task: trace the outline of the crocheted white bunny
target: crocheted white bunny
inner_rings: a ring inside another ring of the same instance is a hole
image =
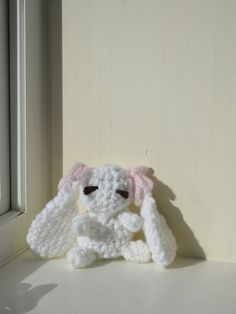
[[[127,170],[115,165],[105,165],[94,168],[90,168],[79,162],[71,170],[60,182],[57,196],[37,215],[30,228],[27,237],[27,241],[31,249],[39,256],[49,258],[63,256],[67,251],[67,258],[70,264],[76,268],[86,267],[98,258],[114,258],[122,255],[126,260],[139,263],[148,262],[151,258],[159,265],[166,266],[172,262],[176,253],[176,241],[167,225],[165,220],[156,209],[156,204],[151,195],[153,183],[147,176],[147,168],[143,166]],[[140,240],[132,241],[133,234],[142,228],[146,238],[146,242]],[[131,212],[127,207],[133,200],[140,208],[140,216]],[[80,194],[80,200],[88,210],[84,213],[78,214],[77,199]],[[77,236],[77,243],[74,242]]]

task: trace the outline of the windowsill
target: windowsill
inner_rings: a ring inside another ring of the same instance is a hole
[[[198,313],[204,314],[219,313],[236,314],[236,264],[229,264],[217,262],[211,262],[189,259],[178,259],[170,269],[160,269],[152,263],[139,265],[126,262],[122,260],[114,260],[110,262],[101,262],[90,268],[78,270],[69,270],[64,259],[45,261],[33,256],[29,251],[22,254],[0,269],[0,313],[59,313],[102,314],[131,313],[140,314],[146,313],[150,314],[181,313],[191,314]]]
[[[21,214],[22,214],[22,212],[14,210],[10,210],[5,213],[1,215],[0,216],[0,227],[5,224],[12,219]]]

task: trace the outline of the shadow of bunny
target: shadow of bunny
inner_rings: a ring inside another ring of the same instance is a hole
[[[40,299],[57,287],[57,284],[45,284],[32,287],[32,285],[28,283],[19,283],[16,288],[14,292],[13,290],[11,294],[9,297],[9,299],[0,310],[0,314],[22,314],[27,313],[36,307]]]

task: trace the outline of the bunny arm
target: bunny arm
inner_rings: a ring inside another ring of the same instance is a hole
[[[140,216],[134,213],[132,213],[128,211],[125,211],[118,215],[118,218],[120,222],[123,226],[125,228],[129,231],[134,232],[136,232],[140,230],[142,226],[142,220]]]
[[[104,227],[96,217],[93,217],[86,212],[87,213],[79,214],[73,219],[72,226],[73,231],[75,232],[77,236],[88,236],[94,238],[95,238],[99,235],[104,231]],[[142,221],[141,217],[136,214],[132,213],[128,211],[123,211],[123,212],[119,214],[117,218],[122,226],[126,229],[131,232],[136,232],[141,229],[142,225]]]
[[[159,265],[165,267],[169,265],[174,259],[176,255],[176,250],[177,250],[175,237],[173,235],[171,230],[168,226],[164,217],[160,215],[157,209],[155,200],[153,198],[149,193],[144,198],[141,208],[140,214],[144,221],[143,228],[147,243],[152,254],[152,259]]]

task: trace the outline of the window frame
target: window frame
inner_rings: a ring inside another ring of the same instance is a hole
[[[0,4],[0,25],[1,23],[0,30],[0,44],[1,48],[0,63],[0,67],[1,71],[0,76],[0,116],[0,169],[0,216],[1,216],[9,209],[10,205],[10,162],[9,157],[10,153],[9,124],[9,64],[8,33],[8,1],[4,0]]]
[[[18,214],[25,210],[26,172],[26,142],[26,73],[26,48],[25,1],[10,0],[9,5],[10,19],[9,17],[10,41],[10,117],[11,121],[10,125],[11,147],[11,211],[18,211]]]
[[[45,94],[45,74],[44,19],[44,1],[38,0],[10,0],[10,85],[11,121],[13,136],[12,144],[11,148],[13,157],[11,161],[13,166],[12,171],[12,204],[11,209],[0,217],[0,265],[4,264],[10,259],[25,249],[26,245],[25,239],[28,228],[33,218],[50,197],[50,154],[51,154],[49,142],[50,123],[48,121],[49,107],[47,106]]]

